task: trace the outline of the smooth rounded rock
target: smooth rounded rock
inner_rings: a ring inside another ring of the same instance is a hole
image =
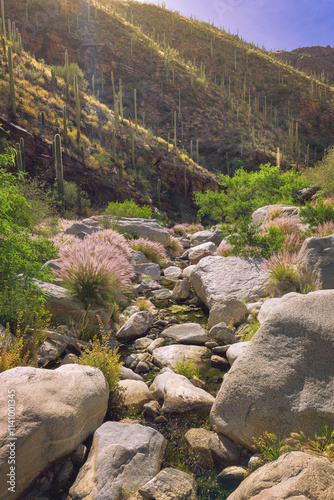
[[[182,344],[193,345],[203,345],[210,340],[205,331],[198,323],[184,323],[184,324],[172,326],[164,330],[161,334],[162,337],[171,339],[178,343]]]

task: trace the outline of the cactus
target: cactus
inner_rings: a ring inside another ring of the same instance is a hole
[[[65,50],[65,80],[68,85],[69,83],[69,67],[68,52],[69,51]]]
[[[199,141],[197,138],[196,145],[196,163],[199,164]]]
[[[111,79],[113,94],[113,98],[114,104],[116,99],[116,94],[115,87],[114,78],[113,71],[111,71]]]
[[[75,98],[76,112],[77,132],[77,142],[79,145],[80,141],[80,107],[79,92],[78,79],[76,74],[74,77],[74,84]]]
[[[63,108],[63,127],[64,143],[67,144],[68,140],[67,120],[66,109],[66,105],[64,105]]]
[[[158,207],[160,211],[161,209],[161,197],[160,199],[161,193],[161,180],[159,177],[157,184],[157,193]]]
[[[12,44],[12,36],[11,23],[10,19],[8,19],[8,39]]]
[[[2,20],[2,26],[3,36],[6,40],[6,26],[5,19],[4,4],[4,0],[1,0],[1,4]]]
[[[133,131],[131,131],[131,144],[132,160],[132,164],[134,171],[136,167],[135,162],[135,139]]]
[[[169,152],[169,147],[170,137],[170,133],[168,133],[167,136],[167,142],[166,151],[168,155]]]
[[[193,157],[193,140],[191,140],[190,143],[190,156],[192,160]]]
[[[45,125],[45,114],[43,110],[41,113],[41,120],[42,126],[44,129]]]
[[[6,51],[7,53],[6,48],[6,44],[5,39],[6,38],[2,37],[2,42],[3,52],[3,56],[5,61],[7,60]]]
[[[95,76],[93,73],[92,78],[92,95],[95,96]]]
[[[56,133],[54,142],[55,146],[55,165],[57,182],[57,186],[59,201],[60,206],[62,210],[66,207],[64,206],[65,202],[64,191],[63,166],[62,161],[61,140],[60,135]]]
[[[10,45],[8,48],[8,66],[9,72],[10,92],[10,111],[15,118],[16,114],[16,106],[15,87],[14,82],[13,67],[12,52],[12,48]]]
[[[18,38],[18,51],[20,56],[22,56],[22,50],[23,52],[22,43],[22,38],[21,33],[19,33]]]
[[[51,80],[54,85],[57,85],[57,79],[56,77],[55,72],[52,68],[51,70]]]
[[[138,128],[137,111],[137,92],[135,88],[134,90],[134,104],[135,120],[135,125],[136,135],[138,132]]]
[[[114,106],[114,112],[115,126],[116,130],[118,130],[119,124],[119,107],[118,98],[116,95]]]
[[[102,70],[101,75],[101,85],[102,95],[104,92],[104,85],[105,81],[104,80],[104,75]]]
[[[276,157],[277,161],[277,166],[280,170],[280,163],[281,157],[280,153],[280,149],[278,146],[277,151]]]
[[[116,130],[114,126],[113,128],[113,157],[115,161],[116,159]]]
[[[121,77],[119,80],[119,110],[122,123],[123,121],[123,111],[122,94],[122,86]]]
[[[177,146],[177,140],[176,123],[176,111],[174,111],[174,147],[176,150]]]

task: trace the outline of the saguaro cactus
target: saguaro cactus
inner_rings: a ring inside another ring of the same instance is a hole
[[[57,183],[57,187],[59,200],[61,208],[64,209],[64,205],[65,201],[64,196],[64,189],[63,168],[62,159],[61,140],[60,135],[56,133],[54,141],[55,147],[54,145],[55,155],[55,164]]]
[[[8,65],[9,73],[10,93],[10,111],[15,118],[16,114],[16,104],[15,89],[14,80],[13,69],[12,48],[10,45],[8,48]]]
[[[123,111],[122,94],[122,82],[120,77],[119,82],[119,108],[121,120],[123,123]]]
[[[74,77],[74,84],[75,98],[76,112],[77,132],[77,142],[79,145],[80,141],[80,137],[81,135],[80,128],[80,107],[79,92],[78,79],[76,74]]]
[[[1,4],[2,20],[2,25],[3,37],[6,38],[6,26],[5,19],[4,4],[4,0],[1,0]]]
[[[68,137],[67,124],[66,105],[65,104],[63,107],[63,132],[65,145],[68,141]]]

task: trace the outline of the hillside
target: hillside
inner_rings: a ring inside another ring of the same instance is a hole
[[[202,165],[213,171],[233,172],[241,159],[249,169],[267,161],[275,162],[277,147],[283,152],[282,164],[286,167],[308,165],[321,158],[324,149],[333,143],[334,117],[331,88],[311,77],[304,75],[236,36],[205,23],[186,18],[157,6],[137,2],[101,1],[88,7],[87,1],[43,0],[29,2],[26,11],[26,2],[20,1],[6,5],[6,15],[18,25],[27,49],[50,64],[64,64],[64,52],[68,49],[70,62],[77,62],[83,70],[91,92],[95,92],[106,105],[113,107],[113,93],[110,74],[112,70],[117,93],[121,78],[124,117],[134,119],[134,92],[136,88],[138,119],[156,135],[174,141],[174,117],[176,112],[176,145],[194,156],[198,140],[199,160]]]

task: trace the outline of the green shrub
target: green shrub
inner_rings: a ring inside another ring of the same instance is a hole
[[[237,220],[241,217],[249,216],[256,209],[266,205],[281,203],[293,203],[293,194],[300,189],[308,185],[308,181],[299,173],[293,170],[282,172],[278,167],[269,164],[261,165],[259,170],[254,172],[247,172],[241,168],[237,170],[233,178],[226,175],[221,175],[220,178],[223,191],[219,193],[208,190],[206,193],[195,193],[194,199],[196,204],[200,207],[198,214],[198,218],[206,216],[213,222],[218,222],[225,219],[231,222]]]
[[[196,374],[196,370],[194,366],[193,361],[190,360],[188,361],[185,360],[185,357],[184,357],[176,362],[176,367],[175,372],[180,375],[182,375],[190,379],[194,377]]]
[[[331,196],[334,195],[334,147],[332,147],[320,162],[314,167],[308,168],[305,172],[305,176],[308,180],[310,184],[322,188],[323,194]]]
[[[314,229],[319,225],[328,222],[334,221],[334,209],[333,205],[324,203],[323,199],[319,199],[319,200],[315,206],[313,206],[307,202],[305,207],[301,207],[300,212],[300,216],[303,222],[309,224],[312,229]]]
[[[120,217],[137,218],[141,218],[148,219],[152,217],[152,210],[147,204],[141,207],[134,202],[134,200],[127,200],[122,203],[118,202],[113,202],[109,204],[105,211],[105,214],[111,216]]]
[[[70,85],[73,85],[74,77],[76,75],[78,79],[79,88],[83,91],[87,90],[88,83],[85,79],[82,71],[78,65],[77,63],[70,63],[69,68],[69,81]],[[59,77],[65,80],[65,66],[52,66],[52,70],[54,71],[56,77]]]
[[[101,330],[101,340],[95,337],[90,347],[85,349],[81,357],[75,360],[75,364],[90,366],[100,369],[104,375],[109,385],[109,391],[111,392],[115,390],[121,377],[121,368],[122,362],[119,361],[120,355],[117,348],[110,350],[108,335],[103,330],[102,324],[100,322]]]

